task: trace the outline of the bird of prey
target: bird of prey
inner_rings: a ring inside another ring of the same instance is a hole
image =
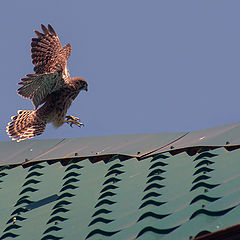
[[[84,124],[79,122],[79,118],[70,115],[66,116],[67,111],[70,106],[81,90],[87,91],[88,85],[86,81],[79,77],[70,78],[70,77],[67,65],[67,60],[71,53],[72,48],[69,43],[63,47],[62,46],[58,37],[51,25],[45,26],[41,24],[42,32],[35,30],[37,37],[32,39],[31,45],[32,61],[34,68],[35,74],[29,74],[18,83],[21,87],[17,90],[19,95],[23,97],[31,100],[34,106],[35,110],[19,110],[17,115],[11,117],[12,121],[8,123],[7,129],[6,131],[11,139],[19,141],[26,139],[32,138],[43,133],[47,123],[53,123],[54,127],[59,127],[65,123],[69,123],[71,127],[74,124],[80,127]]]

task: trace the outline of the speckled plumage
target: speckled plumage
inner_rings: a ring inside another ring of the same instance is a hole
[[[19,110],[17,115],[12,117],[12,121],[8,125],[6,130],[10,138],[19,141],[42,134],[47,124],[52,122],[55,127],[61,126],[65,121],[66,114],[68,109],[81,90],[87,90],[88,84],[84,79],[78,77],[70,78],[67,66],[67,60],[71,53],[72,48],[70,43],[63,47],[62,46],[56,33],[50,24],[47,29],[44,25],[41,25],[43,33],[35,31],[37,38],[32,38],[31,48],[32,56],[32,62],[34,65],[35,74],[30,74],[26,75],[26,78],[22,78],[19,84],[23,86],[18,89],[18,94],[23,97],[31,100],[36,110]],[[41,108],[37,108],[42,104]]]

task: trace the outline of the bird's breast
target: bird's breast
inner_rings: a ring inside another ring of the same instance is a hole
[[[51,99],[49,99],[49,121],[47,122],[52,122],[55,127],[59,127],[64,124],[67,111],[71,105],[73,101],[76,97],[78,95],[79,91],[75,91],[74,89],[69,88],[65,88],[63,89],[52,93]]]

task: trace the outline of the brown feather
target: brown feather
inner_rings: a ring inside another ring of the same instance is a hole
[[[55,31],[51,25],[49,24],[48,23],[48,28],[51,33],[52,34],[56,36],[57,35]]]
[[[47,28],[42,24],[41,23],[41,27],[45,35],[46,33],[46,35],[49,34],[49,32]]]

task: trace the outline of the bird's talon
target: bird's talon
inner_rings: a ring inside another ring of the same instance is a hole
[[[68,116],[66,116],[66,121],[64,121],[70,125],[70,127],[73,127],[73,124],[78,126],[79,127],[84,126],[84,124],[80,122],[79,123],[80,119],[78,117],[74,117],[70,115]]]

